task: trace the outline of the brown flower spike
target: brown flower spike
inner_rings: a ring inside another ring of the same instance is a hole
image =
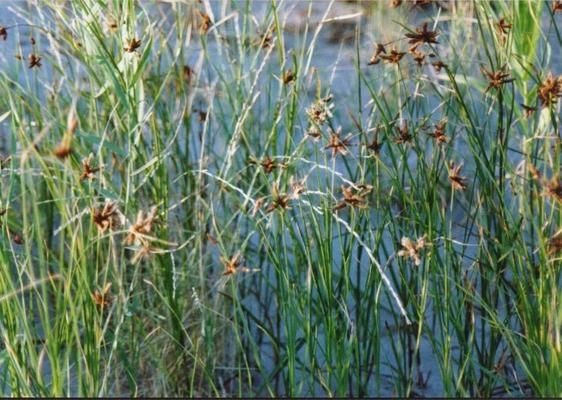
[[[562,97],[562,76],[554,77],[551,71],[547,77],[540,85],[538,91],[538,97],[543,107],[548,107],[552,105],[557,103],[558,98]]]
[[[340,131],[336,132],[332,132],[329,137],[328,143],[325,147],[326,150],[332,150],[332,156],[334,157],[338,154],[344,156],[348,154],[348,146],[350,146],[350,142],[351,140],[350,135],[343,139],[340,136]]]
[[[407,121],[404,121],[401,127],[397,127],[396,130],[398,134],[396,138],[394,139],[395,143],[400,144],[410,144],[413,138],[414,137],[410,134]]]
[[[548,196],[553,198],[557,200],[558,202],[562,202],[562,184],[557,176],[553,176],[550,180],[551,181],[546,181],[544,182],[545,190],[543,194],[544,196]]]
[[[453,190],[464,191],[467,187],[466,182],[466,178],[460,175],[460,171],[462,167],[462,163],[457,166],[456,167],[452,161],[448,166],[449,171],[448,173],[448,177],[451,182]]]
[[[425,43],[428,44],[438,44],[437,38],[439,35],[436,31],[432,31],[428,29],[428,22],[426,22],[420,27],[415,29],[415,33],[406,33],[405,36],[409,39],[408,43],[413,45],[415,47]]]
[[[220,260],[225,267],[225,271],[223,274],[223,276],[233,275],[240,272],[253,272],[258,270],[248,268],[244,266],[241,266],[241,255],[238,251],[232,258],[228,259],[220,255]]]
[[[141,45],[141,40],[136,38],[133,38],[129,40],[124,48],[125,51],[131,53],[136,51]]]
[[[331,110],[335,107],[331,103],[333,96],[329,95],[312,104],[310,107],[305,110],[309,118],[312,123],[319,126],[325,123],[328,119],[332,117],[332,113]]]
[[[496,71],[490,71],[484,68],[480,68],[482,73],[488,80],[488,85],[484,93],[486,93],[492,89],[500,90],[502,85],[514,81],[514,79],[510,77],[510,73],[506,71],[506,67],[505,64],[502,68]]]
[[[31,53],[33,54],[29,54],[28,59],[28,68],[31,69],[35,67],[39,68],[42,66],[41,61],[42,57],[38,55]]]
[[[432,66],[434,67],[437,72],[441,72],[442,68],[446,68],[448,66],[443,61],[439,60],[432,62]]]
[[[433,132],[428,134],[431,137],[436,140],[437,144],[442,145],[440,144],[445,144],[449,142],[449,138],[445,133],[446,125],[446,121],[442,121],[438,123],[437,124]]]
[[[394,64],[398,65],[399,63],[406,53],[404,52],[399,52],[395,49],[392,49],[389,55],[381,55],[380,58],[384,60],[386,62],[390,64]]]
[[[97,290],[92,294],[92,297],[95,304],[103,310],[103,309],[107,307],[111,304],[113,300],[111,295],[109,291],[112,285],[113,284],[109,283],[108,282],[101,292]]]
[[[407,257],[413,259],[416,266],[419,266],[421,263],[421,256],[420,251],[429,245],[426,242],[427,235],[423,235],[422,237],[418,239],[414,243],[409,237],[403,237],[401,240],[401,244],[402,248],[397,254],[401,257]]]
[[[92,211],[92,218],[98,229],[102,234],[107,230],[114,230],[120,226],[119,213],[117,205],[115,202],[106,202],[103,207],[101,207]]]
[[[376,156],[379,154],[383,144],[378,138],[378,135],[376,135],[370,143],[366,143],[365,146],[367,149],[371,154],[371,155]]]
[[[287,194],[281,194],[279,191],[278,185],[274,184],[271,189],[272,193],[272,200],[270,204],[266,210],[266,213],[270,213],[278,209],[284,211],[282,210],[290,209],[289,205],[291,197]]]
[[[148,245],[148,239],[147,235],[152,231],[153,224],[157,216],[156,213],[156,207],[152,207],[150,211],[145,215],[144,210],[139,210],[136,221],[129,229],[129,233],[125,240],[126,245],[131,245],[137,241],[144,245],[146,248]]]
[[[296,77],[296,75],[291,69],[287,69],[289,70],[284,71],[282,78],[283,83],[286,85],[293,83]]]
[[[502,34],[507,35],[511,29],[512,28],[512,24],[508,23],[503,17],[501,18],[500,18],[496,25],[498,29]]]
[[[375,52],[368,63],[368,65],[375,65],[379,63],[380,63],[380,54],[386,54],[386,50],[384,45],[380,43],[376,43],[375,45],[376,47]]]
[[[366,209],[368,206],[366,196],[371,192],[372,188],[370,185],[358,185],[355,189],[352,185],[347,187],[343,186],[341,188],[343,196],[339,203],[335,206],[334,210],[338,210],[346,207],[347,206],[355,207],[361,209]]]
[[[95,174],[101,170],[101,167],[97,167],[95,168],[91,166],[92,161],[93,157],[93,154],[90,154],[88,157],[82,160],[82,165],[83,171],[79,179],[81,183],[82,181],[86,179],[92,180],[95,179]]]

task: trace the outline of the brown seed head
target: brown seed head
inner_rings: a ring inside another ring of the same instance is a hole
[[[401,127],[397,127],[396,130],[398,134],[396,138],[394,139],[395,143],[400,144],[411,144],[413,137],[409,132],[408,123],[407,121],[404,121]]]
[[[543,107],[549,107],[552,105],[557,103],[558,98],[562,97],[562,76],[554,77],[551,71],[547,77],[540,85],[538,91],[538,97]]]
[[[102,169],[99,167],[95,168],[91,165],[93,157],[93,154],[90,154],[88,157],[82,160],[82,168],[83,170],[81,175],[79,179],[81,183],[84,179],[94,180],[95,178],[95,174]]]
[[[284,194],[280,194],[277,183],[272,186],[272,200],[267,209],[266,208],[266,213],[270,213],[278,209],[282,211],[290,208],[289,203],[290,205],[291,196],[285,193]]]
[[[102,309],[106,308],[107,307],[111,304],[113,300],[111,295],[109,291],[112,285],[113,284],[109,283],[100,291],[96,290],[95,291],[92,295],[93,300],[96,305]]]
[[[368,208],[368,203],[366,197],[372,190],[372,186],[368,185],[359,185],[355,187],[351,186],[346,187],[342,185],[341,189],[343,197],[334,209],[337,210],[344,208],[348,206],[364,209]]]
[[[212,25],[213,24],[210,16],[206,13],[199,10],[197,10],[198,13],[201,19],[200,25],[199,26],[199,30],[201,34],[206,34],[209,30]]]
[[[146,247],[148,246],[148,239],[147,235],[151,233],[153,225],[157,217],[156,211],[157,211],[156,207],[152,207],[150,212],[146,213],[141,209],[137,214],[137,218],[135,222],[129,229],[129,233],[125,240],[126,245],[131,245],[135,243],[135,242],[139,242]]]
[[[447,67],[447,64],[444,63],[440,60],[438,60],[431,63],[437,72],[440,72],[442,68]]]
[[[449,142],[449,138],[446,134],[445,132],[446,126],[446,121],[443,120],[438,123],[435,127],[433,132],[428,134],[431,137],[435,139],[438,144],[445,144]]]
[[[512,24],[508,23],[503,16],[502,18],[500,18],[496,25],[498,29],[502,34],[507,35],[511,29],[512,28]]]
[[[349,153],[348,148],[350,145],[351,138],[349,136],[343,139],[340,136],[340,131],[336,132],[331,132],[328,140],[328,144],[325,147],[326,150],[332,150],[332,155],[334,158],[337,154],[341,154],[343,157]]]
[[[28,55],[28,68],[31,69],[35,67],[39,68],[42,66],[41,61],[42,57],[33,53]]]
[[[131,53],[136,51],[141,45],[141,40],[136,38],[131,38],[124,47],[124,50],[127,52]]]
[[[92,210],[92,214],[93,220],[96,225],[101,233],[103,233],[107,230],[113,230],[117,229],[120,225],[119,214],[118,207],[116,203],[110,201],[105,203],[103,207]]]
[[[381,55],[380,58],[384,60],[386,62],[390,64],[394,64],[398,65],[400,61],[406,53],[404,52],[399,52],[395,49],[392,49],[389,55]]]
[[[289,70],[284,71],[282,79],[284,84],[287,85],[294,82],[296,75],[291,69],[287,69]]]
[[[467,187],[466,182],[466,178],[460,175],[461,167],[462,169],[462,163],[457,166],[451,161],[448,165],[449,172],[448,173],[448,177],[451,182],[453,190],[464,191]]]
[[[335,107],[331,102],[332,98],[331,94],[313,103],[310,107],[305,110],[311,122],[315,125],[319,126],[323,124],[330,118],[333,116],[331,110]]]
[[[562,184],[557,176],[553,176],[549,181],[544,182],[545,190],[543,194],[545,196],[547,196],[553,198],[559,202],[562,202]]]
[[[506,67],[505,64],[502,68],[496,71],[490,71],[484,68],[480,68],[482,73],[488,80],[488,87],[484,90],[486,94],[490,89],[500,90],[503,85],[514,81],[514,79],[510,77],[510,73],[506,71]]]
[[[402,237],[401,242],[402,249],[398,251],[397,255],[401,257],[407,257],[413,259],[416,266],[419,266],[421,263],[421,251],[425,248],[430,246],[426,243],[427,235],[423,235],[420,239],[419,237],[415,243],[410,238],[406,237]]]
[[[415,29],[415,33],[406,33],[405,36],[409,39],[407,43],[417,46],[423,44],[438,44],[437,38],[439,35],[436,31],[432,31],[428,29],[428,23],[426,22],[420,27]]]

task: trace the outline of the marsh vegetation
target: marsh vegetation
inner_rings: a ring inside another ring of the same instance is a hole
[[[0,4],[0,394],[23,396],[390,396],[562,396],[562,206],[560,104],[562,93],[562,1],[469,1],[245,1],[28,0]]]

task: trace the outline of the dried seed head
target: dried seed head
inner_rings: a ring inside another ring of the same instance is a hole
[[[376,47],[375,52],[368,63],[368,65],[375,65],[379,63],[380,63],[380,54],[386,54],[386,49],[384,45],[385,44],[377,43],[375,45]]]
[[[384,55],[380,55],[380,58],[384,60],[386,63],[399,65],[399,63],[406,53],[404,52],[399,52],[395,49],[392,49],[390,53],[391,54]]]
[[[370,143],[366,143],[365,146],[370,153],[374,156],[378,156],[383,145],[383,143],[378,139],[378,135],[376,135]]]
[[[150,255],[155,254],[161,253],[163,251],[162,250],[151,246],[149,243],[142,243],[141,247],[137,250],[134,256],[131,260],[131,263],[134,265],[141,261],[142,259],[150,257]]]
[[[554,77],[551,71],[547,77],[540,85],[538,91],[538,97],[543,107],[548,107],[552,105],[557,103],[558,98],[562,97],[562,76]]]
[[[400,144],[412,144],[413,136],[410,134],[407,121],[404,121],[401,127],[397,127],[396,130],[398,134],[396,138],[394,139],[395,143]]]
[[[83,170],[81,175],[79,179],[81,183],[82,182],[86,179],[93,180],[95,179],[95,174],[103,168],[101,167],[94,168],[91,164],[93,159],[93,155],[91,152],[88,157],[82,160],[82,168]]]
[[[343,157],[349,153],[348,148],[350,145],[351,135],[349,135],[343,139],[340,137],[341,129],[337,129],[339,131],[330,133],[329,140],[328,138],[328,143],[325,147],[326,150],[332,150],[332,155],[334,158],[337,154],[341,154]]]
[[[505,65],[497,71],[490,71],[484,68],[480,68],[482,73],[488,80],[488,85],[486,89],[485,88],[485,93],[492,89],[499,90],[501,89],[502,85],[514,81],[514,79],[510,77],[510,73],[506,71],[506,67]]]
[[[92,216],[93,220],[97,227],[100,232],[103,233],[107,230],[114,230],[119,228],[120,224],[120,220],[118,207],[116,203],[111,201],[107,201],[102,207],[92,210]]]
[[[343,196],[339,203],[335,206],[335,210],[339,210],[348,206],[364,209],[368,208],[368,203],[366,197],[372,190],[372,186],[368,185],[359,185],[355,187],[351,186],[346,187],[342,186],[341,188]]]
[[[512,28],[512,24],[511,24],[506,21],[504,17],[503,17],[501,18],[500,18],[496,25],[501,34],[507,35],[511,29]]]
[[[8,36],[8,33],[6,28],[0,25],[0,39],[6,41]]]
[[[304,180],[297,180],[292,176],[290,177],[291,197],[293,199],[297,199],[301,196],[300,195],[306,192],[306,185]]]
[[[53,153],[57,158],[61,159],[61,160],[66,158],[72,154],[73,150],[71,146],[69,141],[65,141],[63,138],[63,142],[56,147],[53,151]]]
[[[23,245],[25,242],[22,235],[8,228],[8,230],[12,237],[13,242],[18,245]]]
[[[220,255],[220,261],[224,266],[225,270],[223,276],[233,275],[239,273],[244,273],[260,271],[257,269],[251,269],[247,267],[241,265],[241,255],[239,251],[237,251],[234,256],[228,259]]]
[[[278,163],[272,159],[268,156],[266,156],[260,163],[265,172],[268,174],[272,173],[275,169],[279,168],[284,169],[287,167],[286,164],[282,163]]]
[[[462,167],[462,163],[457,166],[451,161],[448,165],[449,172],[448,173],[448,177],[451,182],[453,190],[464,191],[467,187],[466,182],[466,178],[460,175],[460,171]]]
[[[335,106],[331,103],[332,97],[331,95],[314,102],[310,107],[305,110],[311,122],[316,125],[319,126],[323,124],[330,118],[333,116],[331,111]]]
[[[127,52],[131,53],[136,51],[141,45],[141,40],[136,38],[131,38],[124,47],[124,50]]]
[[[184,79],[188,84],[191,83],[194,76],[194,70],[188,65],[184,65],[183,68],[183,77]]]
[[[418,238],[416,242],[413,242],[410,238],[406,237],[402,237],[401,242],[402,249],[397,252],[397,255],[401,257],[405,257],[413,259],[416,266],[419,266],[421,263],[421,251],[425,248],[430,246],[426,242],[427,236],[425,233],[422,237]]]
[[[422,66],[425,64],[426,53],[419,51],[418,51],[414,49],[414,50],[411,51],[410,54],[417,65],[421,67]]]
[[[199,30],[202,35],[206,34],[209,30],[212,25],[213,24],[210,16],[206,13],[199,10],[197,10],[199,17],[200,15],[201,21],[199,25]]]
[[[408,43],[416,47],[422,44],[438,44],[437,38],[439,35],[436,31],[432,31],[428,29],[428,22],[426,22],[420,27],[415,29],[415,33],[406,33],[405,36],[409,39]]]
[[[446,68],[447,66],[448,65],[444,63],[440,60],[439,60],[432,62],[432,65],[438,73],[439,72],[440,72],[442,68]]]
[[[553,176],[550,180],[551,181],[544,182],[545,190],[543,194],[545,196],[551,197],[560,202],[562,202],[562,184],[557,176]]]
[[[292,208],[288,205],[290,204],[291,196],[285,193],[281,194],[279,191],[278,184],[274,183],[271,190],[272,192],[272,200],[270,204],[266,210],[266,213],[270,213],[278,209],[281,211]]]
[[[430,137],[434,138],[439,145],[448,143],[449,142],[449,138],[445,133],[446,125],[446,121],[444,120],[438,123],[435,127],[434,131],[433,132],[428,134]]]
[[[28,55],[28,68],[31,69],[35,67],[39,68],[42,66],[41,61],[42,57],[33,53]]]
[[[560,233],[553,235],[553,237],[549,239],[547,246],[547,251],[549,256],[552,256],[558,254],[562,249],[562,235]]]
[[[287,85],[294,82],[296,75],[291,69],[287,69],[289,70],[284,71],[282,78],[284,84]]]
[[[533,180],[534,180],[540,183],[542,180],[541,174],[539,170],[532,164],[529,163],[528,166],[529,172]]]
[[[113,300],[111,295],[109,291],[112,285],[113,284],[109,283],[100,291],[96,290],[92,295],[93,300],[96,305],[102,309],[106,308],[111,304]]]
[[[313,125],[306,131],[305,135],[310,138],[317,141],[320,140],[321,136],[322,136],[321,132],[317,127]]]
[[[143,210],[139,210],[135,223],[129,228],[129,232],[125,240],[126,245],[131,245],[136,242],[141,244],[146,247],[148,247],[148,240],[151,238],[147,236],[151,233],[153,225],[157,217],[156,211],[157,211],[156,207],[152,207],[150,211],[145,215],[145,212]]]

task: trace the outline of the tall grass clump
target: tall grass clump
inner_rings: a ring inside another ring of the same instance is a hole
[[[558,1],[297,1],[80,0],[72,1],[24,0],[0,5],[0,391],[4,396],[486,396],[562,396],[562,285],[560,273],[562,247],[560,111],[562,92],[562,4]]]

